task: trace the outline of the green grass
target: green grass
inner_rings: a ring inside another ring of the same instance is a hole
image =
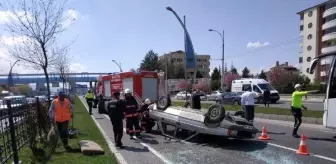
[[[105,153],[104,155],[86,156],[79,152],[67,152],[60,143],[55,152],[52,156],[51,159],[48,163],[53,164],[107,164],[105,163],[113,164],[117,163],[114,156],[110,151],[106,142],[103,136],[86,110],[84,106],[77,96],[73,105],[74,109],[74,127],[79,130],[80,134],[75,138],[69,140],[69,146],[75,149],[79,149],[78,141],[83,140],[90,140],[94,141],[100,145],[104,149]],[[21,149],[19,153],[19,158],[22,163],[34,163],[31,151],[29,148],[25,147],[26,148]],[[37,161],[36,163],[41,163]]]
[[[286,109],[274,107],[264,107],[256,106],[255,109],[255,113],[271,114],[284,115],[292,115],[290,109]],[[307,111],[303,110],[303,117],[322,118],[323,116],[323,111],[315,111],[309,110]],[[236,111],[241,110],[241,107],[238,105],[224,105],[225,110],[228,111]],[[174,101],[171,103],[175,106],[183,106],[185,102],[182,102]],[[207,109],[213,104],[207,103],[201,103],[202,108]]]

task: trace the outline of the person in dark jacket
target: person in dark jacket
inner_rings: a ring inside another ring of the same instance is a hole
[[[134,139],[134,132],[137,138],[138,138],[142,137],[140,135],[141,130],[139,124],[138,111],[139,107],[136,100],[132,95],[131,90],[127,88],[124,92],[124,98],[125,96],[124,103],[125,107],[124,111],[124,115],[126,119],[126,133],[130,135],[130,139]]]
[[[267,87],[266,89],[263,93],[263,97],[265,108],[267,104],[268,108],[269,107],[270,95],[270,91]]]
[[[197,89],[193,92],[192,97],[192,101],[191,105],[192,103],[192,108],[195,109],[201,109],[201,97],[202,93]]]
[[[123,121],[122,121],[124,117],[123,113],[124,109],[124,105],[122,101],[121,99],[120,101],[120,92],[115,92],[114,91],[112,100],[109,101],[108,106],[108,114],[110,118],[113,128],[115,143],[117,147],[122,148],[123,148],[123,145],[121,141],[122,140],[123,132]]]

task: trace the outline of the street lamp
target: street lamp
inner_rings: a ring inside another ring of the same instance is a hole
[[[16,60],[12,66],[11,65],[10,70],[8,76],[8,86],[10,87],[14,87],[12,75],[12,71],[13,67],[21,60]]]
[[[112,62],[114,62],[119,68],[121,73],[122,72],[123,72],[121,67],[121,63],[118,64],[115,60],[112,60]]]
[[[211,32],[215,32],[219,34],[221,38],[222,42],[222,60],[221,58],[222,62],[222,68],[221,73],[222,71],[221,82],[221,89],[224,90],[224,29],[222,34],[216,30],[210,29],[208,30]]]

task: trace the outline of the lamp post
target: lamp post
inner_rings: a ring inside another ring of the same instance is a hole
[[[192,53],[193,57],[193,62],[195,65],[195,57],[193,45],[192,45],[190,36],[186,28],[185,23],[185,16],[183,22],[181,19],[174,10],[170,7],[166,7],[167,10],[172,12],[178,20],[182,27],[183,27],[185,34],[185,61],[185,79],[186,83],[185,87],[186,97],[186,102],[187,100],[187,82],[188,84],[187,77],[187,67],[188,69],[187,62],[187,51]],[[197,78],[196,77],[196,71],[194,71],[193,79]]]
[[[221,74],[222,72],[221,81],[221,89],[224,90],[224,29],[222,33],[218,32],[217,30],[209,29],[210,32],[215,32],[219,34],[221,38],[222,42],[222,60],[221,58],[222,62],[222,67]]]
[[[158,74],[160,81],[160,85],[159,90],[160,96],[167,94],[165,93],[166,91],[166,84],[165,86],[164,76],[165,74],[161,69],[158,73]]]
[[[114,62],[119,68],[121,73],[122,72],[123,72],[121,67],[121,63],[118,63],[114,60],[111,61]]]
[[[12,75],[12,71],[13,67],[21,60],[16,60],[13,65],[11,65],[8,76],[8,86],[10,87],[14,87]]]

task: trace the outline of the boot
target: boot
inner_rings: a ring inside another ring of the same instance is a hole
[[[297,133],[297,131],[298,130],[294,129],[292,135],[292,136],[296,138],[300,138],[300,137]]]

